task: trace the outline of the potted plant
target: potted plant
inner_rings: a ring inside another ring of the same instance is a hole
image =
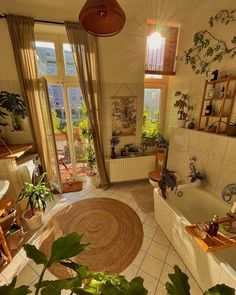
[[[20,130],[21,128],[21,119],[23,119],[27,116],[26,107],[23,100],[21,99],[19,94],[11,93],[7,91],[0,91],[0,108],[4,109],[11,113],[12,119],[12,125],[15,131],[16,130]],[[2,111],[0,111],[0,117],[4,118],[5,120],[8,114]],[[5,121],[4,123],[0,123],[0,126],[4,126],[8,125]]]
[[[97,173],[95,167],[96,160],[93,148],[90,144],[87,148],[87,157],[86,162],[87,166],[86,167],[86,176],[87,184],[90,186],[96,185],[97,183]]]
[[[188,111],[192,111],[193,109],[193,108],[189,103],[188,99],[188,95],[183,93],[180,91],[176,91],[175,93],[175,97],[177,98],[174,104],[174,108],[178,108],[178,116],[177,127],[182,128],[185,126],[186,120],[188,116]]]
[[[53,200],[53,196],[50,190],[46,185],[45,181],[44,180],[46,173],[43,173],[39,178],[38,182],[34,184],[30,183],[24,182],[24,187],[21,192],[18,198],[18,202],[22,201],[23,199],[27,199],[27,207],[26,211],[22,214],[22,217],[25,221],[30,230],[34,230],[41,226],[42,224],[42,214],[46,209],[47,203],[46,205],[46,200],[50,200],[49,201]]]
[[[158,134],[157,128],[156,127],[154,128],[149,128],[149,130],[144,131],[142,134],[143,141],[148,145],[146,146],[155,146],[155,142],[157,138]]]
[[[15,208],[7,208],[3,210],[0,215],[0,225],[3,230],[4,230],[10,227],[14,221],[16,216],[16,212]]]

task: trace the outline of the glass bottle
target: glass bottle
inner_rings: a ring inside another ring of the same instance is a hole
[[[215,215],[213,216],[213,220],[210,222],[208,232],[207,232],[211,237],[212,235],[212,237],[217,235],[218,230],[219,226],[218,221],[218,217],[219,216]]]

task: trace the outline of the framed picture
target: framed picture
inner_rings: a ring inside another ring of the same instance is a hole
[[[118,96],[116,97],[112,97],[112,136],[131,136],[136,135],[136,96]]]

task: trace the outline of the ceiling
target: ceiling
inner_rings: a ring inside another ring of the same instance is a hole
[[[121,5],[125,12],[128,20],[132,20],[135,19],[140,20],[143,18],[155,18],[155,19],[181,23],[192,22],[193,20],[206,14],[209,16],[209,12],[222,6],[222,0],[118,0],[119,4]],[[74,21],[78,20],[78,15],[80,10],[85,2],[85,0],[0,0],[0,13],[10,13],[31,16],[37,19],[44,19],[57,21],[70,20]],[[225,0],[224,3],[225,8],[227,8],[227,1],[232,7],[235,0]]]

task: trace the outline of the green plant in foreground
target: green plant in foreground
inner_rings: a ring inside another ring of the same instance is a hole
[[[143,286],[143,278],[137,277],[128,282],[124,276],[116,275],[110,275],[105,272],[94,273],[89,271],[87,267],[72,261],[71,258],[77,255],[85,249],[88,244],[81,244],[82,235],[78,235],[77,233],[72,233],[68,235],[60,238],[53,242],[51,249],[51,256],[48,258],[33,245],[25,244],[24,249],[28,258],[30,258],[38,265],[43,265],[43,269],[40,275],[38,282],[34,285],[36,289],[33,294],[38,295],[38,294],[47,295],[60,295],[62,290],[69,290],[71,295],[75,294],[82,295],[142,295],[146,295],[147,291]],[[72,270],[74,274],[74,277],[49,281],[43,279],[46,270],[55,263],[59,263],[64,266]],[[28,286],[15,287],[17,278],[15,276],[10,284],[0,287],[0,294],[9,295],[21,295],[32,294],[32,292]]]
[[[182,272],[178,266],[174,266],[174,274],[170,274],[168,275],[170,279],[171,282],[168,282],[165,284],[167,292],[167,295],[191,295],[190,291],[190,287],[188,283],[188,278],[186,274]],[[229,287],[224,284],[219,285],[219,284],[204,292],[203,295],[232,295],[236,294],[234,289]]]
[[[34,285],[35,289],[34,294],[49,295],[60,295],[63,289],[69,291],[71,295],[75,294],[80,295],[146,295],[147,291],[143,285],[143,280],[141,277],[137,277],[128,282],[123,275],[111,275],[106,272],[102,272],[92,273],[87,267],[73,261],[70,259],[84,251],[88,244],[81,244],[82,235],[76,233],[72,233],[64,237],[61,237],[52,243],[51,254],[49,258],[46,257],[43,252],[37,249],[34,245],[26,244],[23,246],[28,258],[32,259],[37,265],[42,265],[43,269],[39,277],[38,282]],[[174,267],[175,273],[169,275],[171,282],[167,282],[166,285],[167,295],[190,295],[190,288],[187,275],[182,272],[177,265]],[[44,279],[45,271],[55,263],[59,263],[73,271],[74,276],[67,278],[49,281]],[[22,295],[33,294],[32,290],[29,289],[29,286],[24,286],[16,287],[17,277],[14,277],[12,281],[9,285],[0,286],[0,295]],[[235,290],[223,284],[209,289],[202,295],[235,295]]]

